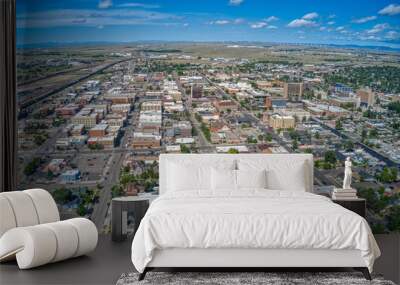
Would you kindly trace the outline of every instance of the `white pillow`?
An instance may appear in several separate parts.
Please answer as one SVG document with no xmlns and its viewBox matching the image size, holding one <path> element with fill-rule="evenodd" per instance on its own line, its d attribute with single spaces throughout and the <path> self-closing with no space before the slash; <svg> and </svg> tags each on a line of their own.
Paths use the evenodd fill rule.
<svg viewBox="0 0 400 285">
<path fill-rule="evenodd" d="M 284 190 L 291 191 L 298 191 L 307 192 L 307 178 L 305 166 L 305 163 L 298 163 L 296 164 L 288 164 L 286 171 L 275 169 L 271 169 L 267 171 L 267 175 L 268 187 L 270 189 Z M 290 173 L 290 176 L 287 174 Z"/>
<path fill-rule="evenodd" d="M 256 171 L 263 169 L 267 169 L 267 188 L 275 190 L 300 191 L 307 191 L 308 180 L 309 172 L 307 164 L 304 160 L 300 160 L 277 157 L 269 160 L 257 159 L 240 159 L 238 162 L 238 170 Z"/>
<path fill-rule="evenodd" d="M 204 161 L 204 163 L 194 162 L 190 160 L 182 161 L 184 160 L 174 162 L 170 161 L 167 165 L 167 191 L 212 190 L 211 176 L 212 168 L 219 169 L 235 169 L 236 165 L 236 161 L 219 159 L 207 164 L 207 161 Z"/>
<path fill-rule="evenodd" d="M 262 169 L 264 170 L 236 170 L 237 183 L 237 187 L 238 189 L 247 188 L 267 188 L 267 173 L 266 169 Z"/>
<path fill-rule="evenodd" d="M 211 177 L 212 177 L 211 181 L 212 185 L 211 186 L 212 190 L 226 190 L 231 191 L 236 190 L 236 170 L 230 169 L 223 169 L 215 168 L 213 167 L 211 171 L 212 175 Z"/>
<path fill-rule="evenodd" d="M 171 191 L 184 191 L 188 190 L 211 189 L 211 168 L 209 167 L 190 166 L 182 164 L 169 163 L 168 176 L 167 180 L 168 184 L 168 189 Z"/>
</svg>

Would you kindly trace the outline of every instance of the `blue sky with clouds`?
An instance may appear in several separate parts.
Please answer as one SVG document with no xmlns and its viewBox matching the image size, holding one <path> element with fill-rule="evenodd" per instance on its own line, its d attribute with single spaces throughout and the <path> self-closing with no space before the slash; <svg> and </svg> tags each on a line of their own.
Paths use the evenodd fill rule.
<svg viewBox="0 0 400 285">
<path fill-rule="evenodd" d="M 282 0 L 278 1 L 256 0 L 109 0 L 17 0 L 17 38 L 19 44 L 26 44 L 52 42 L 88 42 L 92 41 L 125 42 L 148 40 L 191 41 L 249 41 L 272 42 L 341 44 L 380 45 L 400 47 L 400 3 L 392 0 L 337 0 L 333 1 L 321 0 Z"/>
</svg>

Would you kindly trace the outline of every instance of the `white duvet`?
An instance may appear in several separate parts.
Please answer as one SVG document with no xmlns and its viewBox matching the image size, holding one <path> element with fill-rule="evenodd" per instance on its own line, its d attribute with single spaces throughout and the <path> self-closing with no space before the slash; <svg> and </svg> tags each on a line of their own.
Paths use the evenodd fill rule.
<svg viewBox="0 0 400 285">
<path fill-rule="evenodd" d="M 153 202 L 142 221 L 134 238 L 132 246 L 132 261 L 137 270 L 141 273 L 152 258 L 155 249 L 175 248 L 270 248 L 277 249 L 281 248 L 298 249 L 359 249 L 367 267 L 372 271 L 374 260 L 381 254 L 367 222 L 360 216 L 334 203 L 327 198 L 322 196 L 304 192 L 249 189 L 238 191 L 215 194 L 193 191 L 189 191 L 166 193 Z"/>
</svg>

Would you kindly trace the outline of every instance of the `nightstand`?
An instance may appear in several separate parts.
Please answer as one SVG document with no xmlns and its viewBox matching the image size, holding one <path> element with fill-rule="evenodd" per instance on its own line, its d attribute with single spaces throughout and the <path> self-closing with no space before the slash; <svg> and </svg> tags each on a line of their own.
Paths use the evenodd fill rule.
<svg viewBox="0 0 400 285">
<path fill-rule="evenodd" d="M 151 200 L 147 197 L 133 196 L 127 196 L 125 197 L 118 197 L 112 199 L 111 227 L 113 241 L 122 241 L 126 240 L 129 236 L 133 237 L 138 228 L 142 218 L 143 218 L 148 208 Z"/>
<path fill-rule="evenodd" d="M 354 212 L 358 214 L 364 218 L 366 217 L 366 200 L 362 198 L 354 198 L 352 199 L 332 199 L 333 202 L 338 204 L 345 208 Z"/>
</svg>

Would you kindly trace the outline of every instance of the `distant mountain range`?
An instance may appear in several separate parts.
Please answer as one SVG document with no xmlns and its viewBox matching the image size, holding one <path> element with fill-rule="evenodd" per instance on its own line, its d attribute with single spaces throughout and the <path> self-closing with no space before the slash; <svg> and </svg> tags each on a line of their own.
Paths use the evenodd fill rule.
<svg viewBox="0 0 400 285">
<path fill-rule="evenodd" d="M 247 46 L 251 45 L 266 46 L 283 45 L 294 46 L 317 47 L 337 48 L 348 49 L 362 49 L 379 51 L 394 52 L 400 52 L 400 47 L 376 46 L 369 45 L 367 46 L 351 44 L 346 45 L 336 44 L 294 43 L 261 42 L 234 42 L 230 41 L 218 42 L 200 42 L 178 41 L 159 41 L 156 40 L 152 41 L 144 41 L 122 42 L 95 41 L 91 42 L 47 42 L 43 43 L 21 44 L 17 44 L 17 49 L 27 49 L 50 48 L 75 47 L 84 46 L 99 46 L 97 45 L 106 46 L 112 45 L 147 44 L 214 44 L 225 44 L 229 45 L 233 44 Z"/>
</svg>

